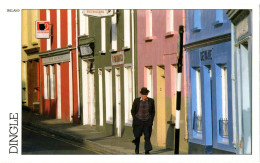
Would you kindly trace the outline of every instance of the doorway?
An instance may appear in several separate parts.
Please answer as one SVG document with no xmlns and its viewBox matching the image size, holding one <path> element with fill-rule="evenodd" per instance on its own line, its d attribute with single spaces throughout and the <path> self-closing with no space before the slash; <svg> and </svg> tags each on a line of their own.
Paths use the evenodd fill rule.
<svg viewBox="0 0 260 163">
<path fill-rule="evenodd" d="M 163 148 L 166 144 L 166 121 L 165 116 L 166 118 L 165 107 L 165 71 L 164 66 L 157 66 L 157 140 L 158 146 L 163 146 Z"/>
</svg>

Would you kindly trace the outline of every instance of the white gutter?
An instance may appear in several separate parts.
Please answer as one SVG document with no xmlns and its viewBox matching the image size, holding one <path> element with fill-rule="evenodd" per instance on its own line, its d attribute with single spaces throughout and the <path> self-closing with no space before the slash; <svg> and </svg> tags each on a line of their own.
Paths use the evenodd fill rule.
<svg viewBox="0 0 260 163">
<path fill-rule="evenodd" d="M 133 92 L 133 100 L 135 97 L 135 68 L 134 70 L 135 63 L 134 58 L 135 60 L 134 53 L 135 48 L 134 45 L 134 11 L 132 8 L 131 13 L 132 17 L 131 15 L 132 25 L 132 82 L 133 86 L 132 84 Z"/>
</svg>

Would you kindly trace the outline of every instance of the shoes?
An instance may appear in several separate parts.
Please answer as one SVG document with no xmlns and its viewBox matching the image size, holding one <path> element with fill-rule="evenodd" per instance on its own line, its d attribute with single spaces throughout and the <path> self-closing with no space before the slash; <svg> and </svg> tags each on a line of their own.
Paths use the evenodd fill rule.
<svg viewBox="0 0 260 163">
<path fill-rule="evenodd" d="M 135 154 L 139 154 L 139 149 L 135 149 Z"/>
<path fill-rule="evenodd" d="M 145 154 L 150 154 L 150 152 L 149 151 L 145 151 Z"/>
<path fill-rule="evenodd" d="M 136 139 L 132 140 L 132 144 L 133 142 L 136 146 L 136 140 L 134 140 Z"/>
</svg>

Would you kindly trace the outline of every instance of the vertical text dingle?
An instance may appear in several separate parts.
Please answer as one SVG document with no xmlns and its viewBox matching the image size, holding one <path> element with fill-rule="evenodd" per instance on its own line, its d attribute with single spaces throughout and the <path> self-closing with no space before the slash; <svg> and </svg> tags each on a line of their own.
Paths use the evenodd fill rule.
<svg viewBox="0 0 260 163">
<path fill-rule="evenodd" d="M 10 123 L 9 124 L 9 154 L 18 154 L 18 113 L 10 113 L 9 116 Z"/>
</svg>

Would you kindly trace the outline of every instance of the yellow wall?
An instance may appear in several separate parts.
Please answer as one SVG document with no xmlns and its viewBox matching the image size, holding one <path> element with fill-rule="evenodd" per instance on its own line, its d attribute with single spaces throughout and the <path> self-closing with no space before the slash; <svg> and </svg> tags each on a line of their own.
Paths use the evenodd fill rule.
<svg viewBox="0 0 260 163">
<path fill-rule="evenodd" d="M 30 59 L 38 58 L 40 57 L 36 54 L 31 54 L 28 56 L 25 51 L 25 50 L 37 47 L 40 47 L 40 39 L 36 39 L 35 34 L 35 22 L 36 20 L 40 20 L 40 10 L 22 10 L 22 61 L 21 65 L 22 75 L 22 98 L 24 106 L 28 106 L 27 99 L 28 95 L 27 90 L 27 71 L 26 69 L 27 65 L 27 61 Z"/>
<path fill-rule="evenodd" d="M 165 146 L 166 144 L 166 127 L 165 110 L 165 78 L 163 77 L 164 75 L 164 69 L 158 66 L 157 67 L 157 142 L 158 146 Z"/>
</svg>

